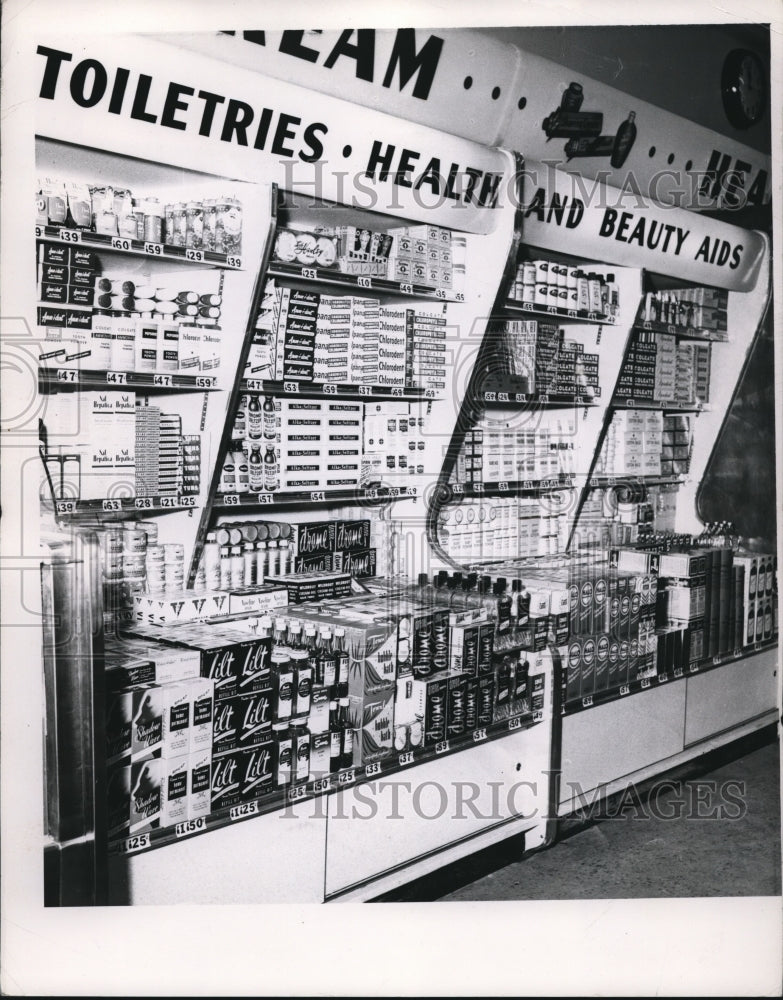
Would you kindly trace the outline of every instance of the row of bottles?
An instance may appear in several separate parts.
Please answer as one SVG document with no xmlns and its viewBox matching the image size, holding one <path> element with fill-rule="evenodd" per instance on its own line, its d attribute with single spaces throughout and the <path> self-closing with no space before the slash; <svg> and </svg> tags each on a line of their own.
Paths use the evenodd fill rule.
<svg viewBox="0 0 783 1000">
<path fill-rule="evenodd" d="M 266 578 L 288 575 L 293 569 L 293 548 L 291 540 L 291 525 L 283 523 L 249 523 L 219 527 L 208 532 L 205 541 L 198 579 L 207 591 L 234 590 L 262 585 Z"/>
</svg>

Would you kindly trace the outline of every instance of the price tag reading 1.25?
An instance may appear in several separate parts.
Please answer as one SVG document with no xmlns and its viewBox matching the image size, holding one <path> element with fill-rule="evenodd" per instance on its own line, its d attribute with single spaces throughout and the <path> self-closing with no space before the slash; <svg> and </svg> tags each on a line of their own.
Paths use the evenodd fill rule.
<svg viewBox="0 0 783 1000">
<path fill-rule="evenodd" d="M 354 769 L 349 769 L 340 772 L 338 778 L 338 782 L 340 786 L 348 785 L 354 783 L 355 779 L 355 773 Z"/>
<path fill-rule="evenodd" d="M 288 801 L 297 801 L 305 798 L 307 793 L 306 786 L 304 785 L 292 785 L 288 791 Z"/>
<path fill-rule="evenodd" d="M 317 269 L 311 268 L 307 268 L 303 267 L 301 270 L 301 276 L 305 279 L 316 280 L 318 275 L 317 273 Z"/>
<path fill-rule="evenodd" d="M 249 817 L 257 814 L 259 810 L 258 804 L 255 800 L 247 803 L 242 804 L 231 807 L 229 815 L 232 821 Z"/>
<path fill-rule="evenodd" d="M 150 838 L 148 833 L 145 833 L 125 839 L 118 845 L 117 849 L 118 853 L 129 854 L 142 850 L 150 846 Z"/>
</svg>

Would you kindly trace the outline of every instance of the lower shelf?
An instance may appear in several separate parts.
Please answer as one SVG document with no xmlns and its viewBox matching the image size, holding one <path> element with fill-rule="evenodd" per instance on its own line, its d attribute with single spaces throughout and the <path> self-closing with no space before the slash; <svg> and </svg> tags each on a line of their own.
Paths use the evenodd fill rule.
<svg viewBox="0 0 783 1000">
<path fill-rule="evenodd" d="M 442 756 L 456 753 L 481 743 L 493 741 L 530 727 L 542 721 L 543 710 L 515 716 L 429 746 L 399 754 L 393 754 L 379 761 L 362 766 L 355 766 L 308 782 L 271 790 L 257 799 L 223 808 L 205 817 L 183 821 L 173 826 L 156 829 L 110 842 L 110 853 L 129 855 L 139 853 L 264 814 L 280 810 L 287 805 L 330 794 L 373 780 L 391 775 Z"/>
</svg>

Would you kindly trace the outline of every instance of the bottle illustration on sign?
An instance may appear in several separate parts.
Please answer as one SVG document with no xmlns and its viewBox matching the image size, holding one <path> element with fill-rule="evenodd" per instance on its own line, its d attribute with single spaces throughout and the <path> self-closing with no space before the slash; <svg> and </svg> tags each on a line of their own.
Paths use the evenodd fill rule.
<svg viewBox="0 0 783 1000">
<path fill-rule="evenodd" d="M 614 136 L 602 135 L 604 117 L 602 112 L 580 111 L 584 97 L 582 85 L 572 82 L 562 95 L 560 106 L 545 118 L 542 125 L 548 140 L 555 138 L 566 138 L 565 153 L 568 161 L 575 158 L 596 157 L 609 157 L 612 167 L 619 168 L 624 164 L 636 140 L 637 128 L 635 123 L 636 113 L 631 111 Z"/>
</svg>

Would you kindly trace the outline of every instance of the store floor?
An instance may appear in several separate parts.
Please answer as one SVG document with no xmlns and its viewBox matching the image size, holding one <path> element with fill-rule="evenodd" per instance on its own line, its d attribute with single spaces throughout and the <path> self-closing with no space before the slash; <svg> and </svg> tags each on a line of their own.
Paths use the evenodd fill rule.
<svg viewBox="0 0 783 1000">
<path fill-rule="evenodd" d="M 570 818 L 562 825 L 560 841 L 550 848 L 520 858 L 521 840 L 518 836 L 381 897 L 382 901 L 474 901 L 777 895 L 781 893 L 780 794 L 779 749 L 775 730 L 770 728 L 668 773 L 666 785 L 660 779 L 609 801 L 601 814 Z"/>
</svg>

